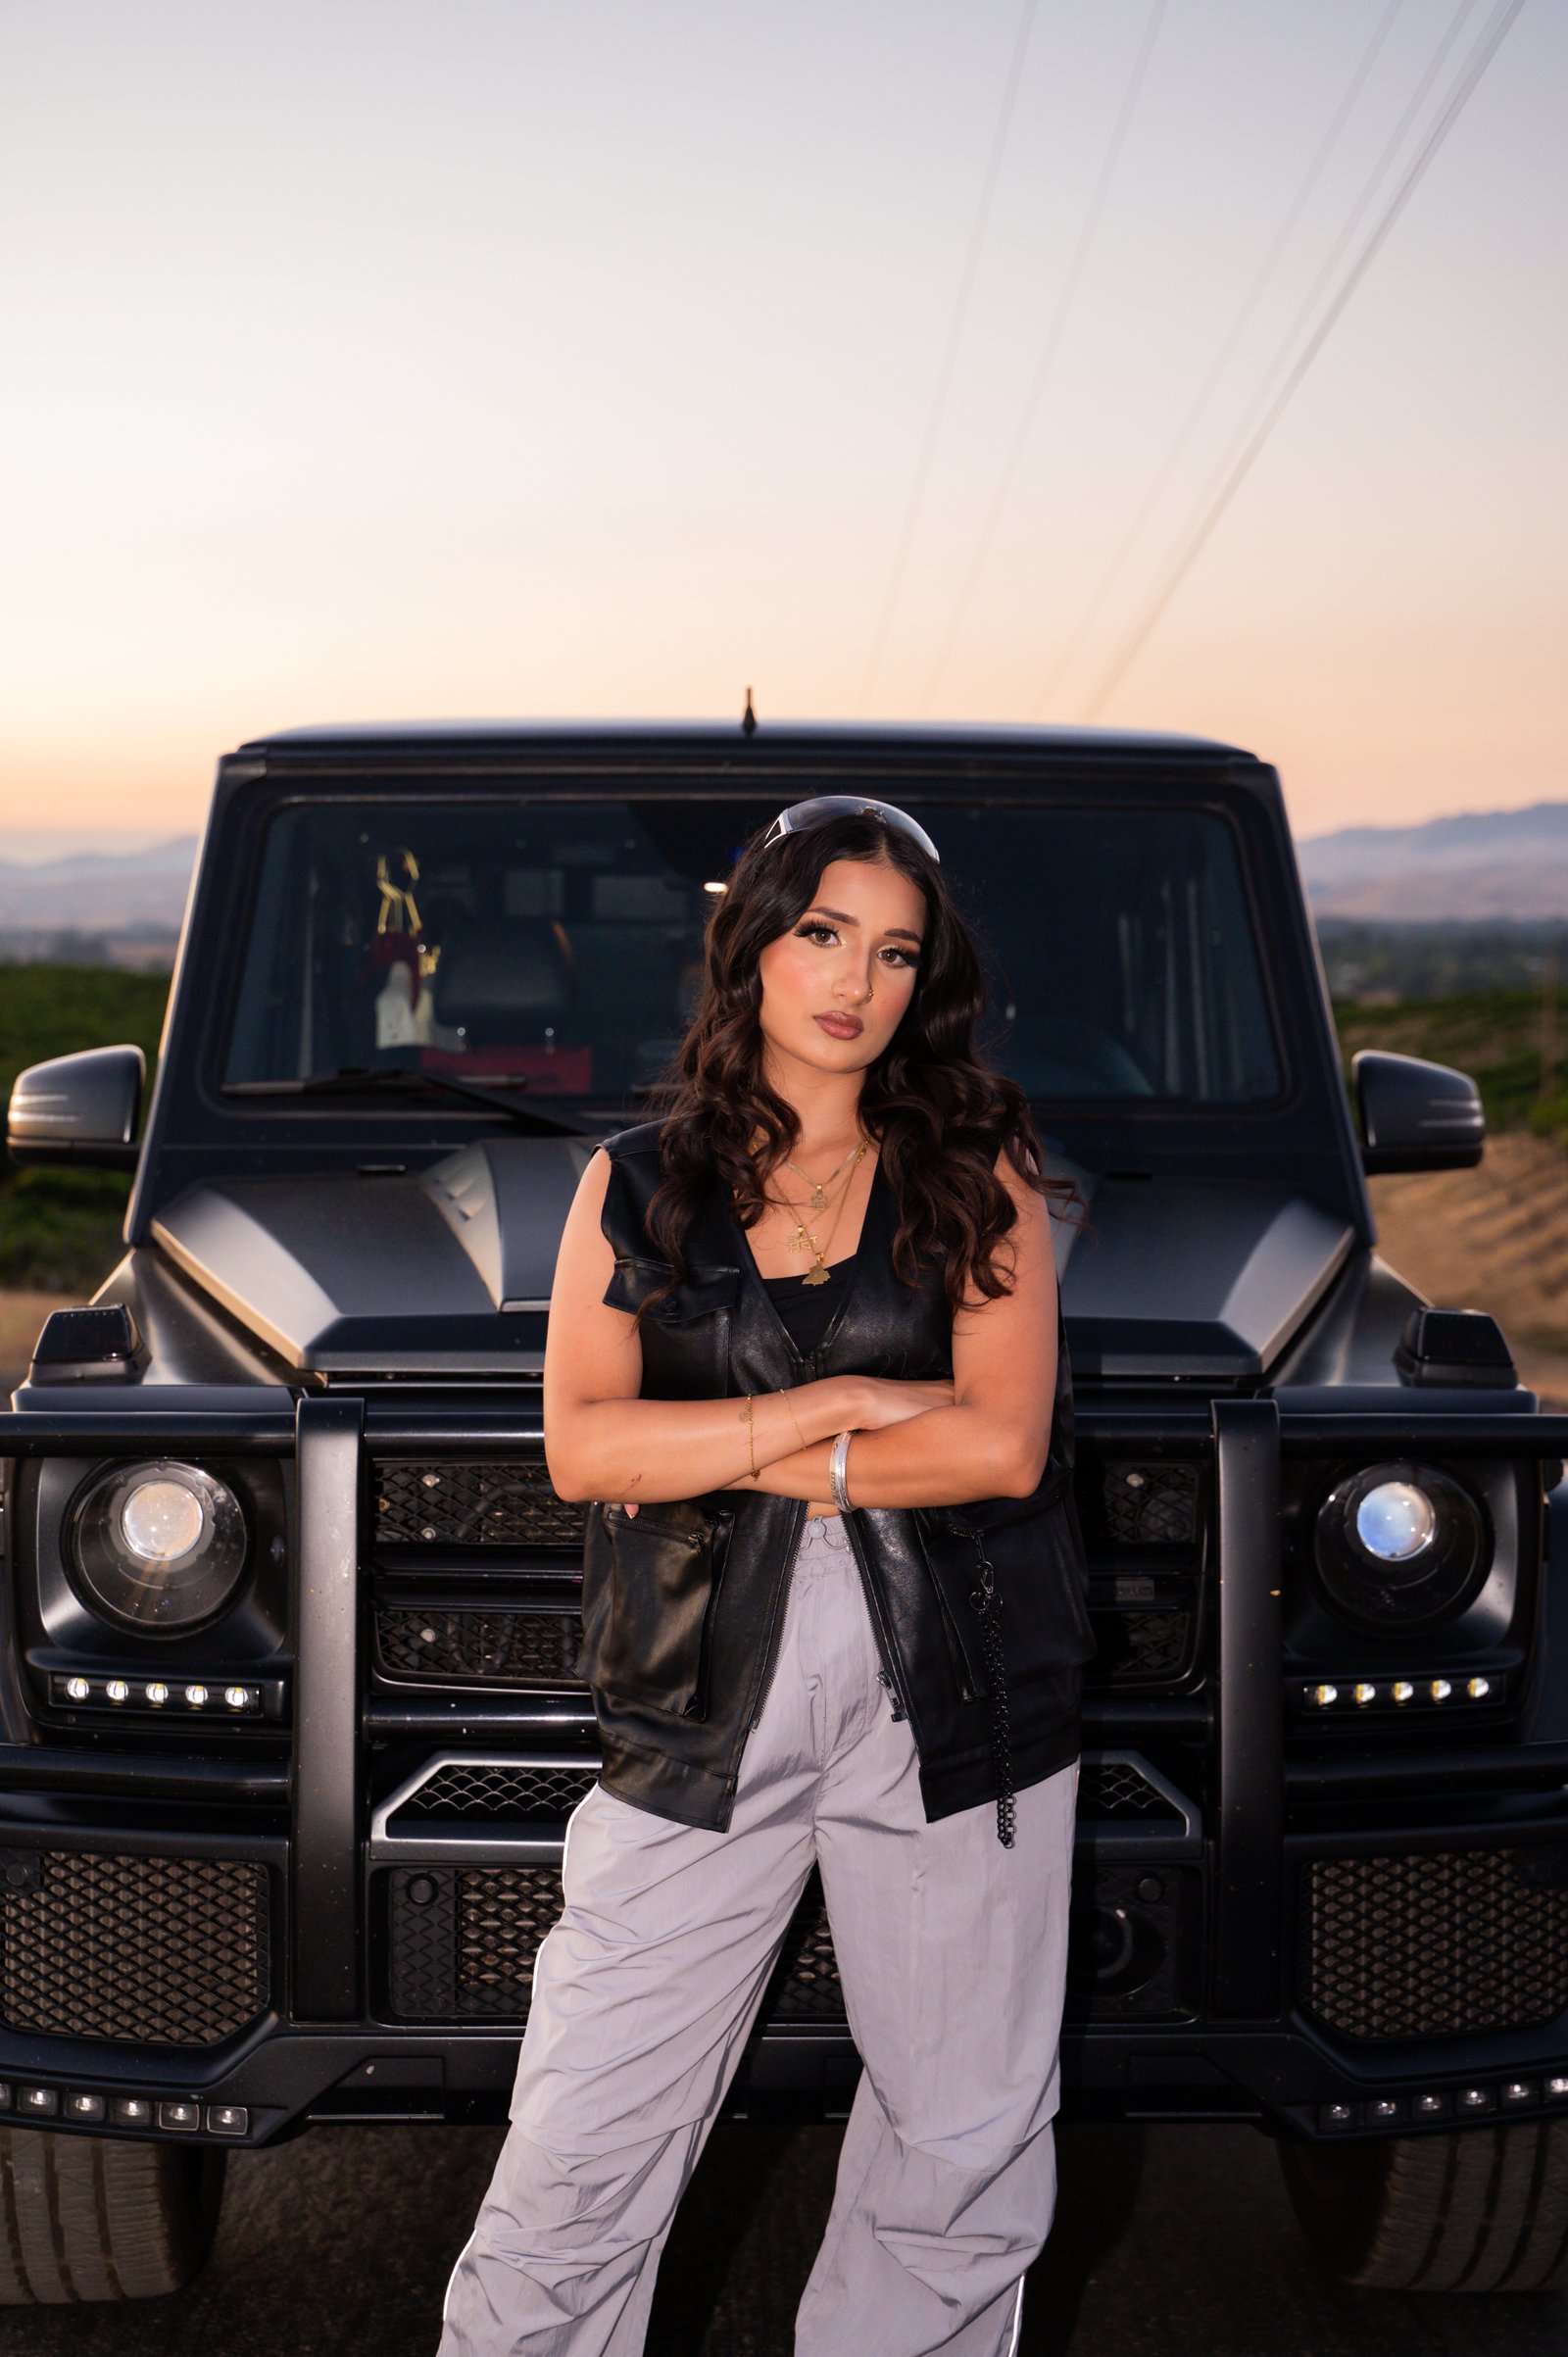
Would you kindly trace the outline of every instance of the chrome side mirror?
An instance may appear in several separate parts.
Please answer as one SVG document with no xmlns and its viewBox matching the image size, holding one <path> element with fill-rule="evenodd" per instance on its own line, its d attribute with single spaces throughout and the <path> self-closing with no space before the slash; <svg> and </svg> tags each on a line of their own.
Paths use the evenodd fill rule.
<svg viewBox="0 0 1568 2357">
<path fill-rule="evenodd" d="M 1370 1174 L 1472 1167 L 1482 1159 L 1485 1140 L 1485 1117 L 1477 1085 L 1467 1073 L 1418 1058 L 1386 1051 L 1364 1050 L 1351 1058 L 1351 1084 L 1357 1110 L 1364 1169 Z"/>
<path fill-rule="evenodd" d="M 24 1165 L 59 1165 L 134 1170 L 139 1154 L 135 1141 L 147 1061 L 140 1046 L 124 1045 L 79 1052 L 36 1064 L 19 1073 L 10 1098 L 7 1143 L 13 1162 Z"/>
</svg>

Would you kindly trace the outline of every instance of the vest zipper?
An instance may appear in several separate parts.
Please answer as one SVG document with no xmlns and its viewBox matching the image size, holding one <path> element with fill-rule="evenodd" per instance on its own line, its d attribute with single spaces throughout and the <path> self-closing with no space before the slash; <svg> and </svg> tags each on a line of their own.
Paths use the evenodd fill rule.
<svg viewBox="0 0 1568 2357">
<path fill-rule="evenodd" d="M 877 1678 L 890 1692 L 894 1702 L 893 1717 L 907 1720 L 918 1750 L 919 1746 L 918 1721 L 911 1707 L 909 1694 L 899 1673 L 896 1652 L 869 1571 L 862 1557 L 852 1528 L 846 1521 L 846 1531 L 858 1567 L 871 1621 L 873 1636 L 882 1665 Z"/>
<path fill-rule="evenodd" d="M 760 1721 L 776 1667 L 777 1645 L 784 1601 L 805 1517 L 805 1501 L 792 1501 L 796 1510 L 786 1550 L 785 1574 L 776 1582 L 764 1641 L 762 1665 L 747 1731 L 755 1730 Z"/>
</svg>

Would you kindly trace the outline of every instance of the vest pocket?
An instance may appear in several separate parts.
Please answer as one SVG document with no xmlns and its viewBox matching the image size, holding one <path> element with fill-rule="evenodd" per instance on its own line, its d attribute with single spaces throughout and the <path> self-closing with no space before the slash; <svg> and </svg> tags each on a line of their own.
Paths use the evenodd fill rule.
<svg viewBox="0 0 1568 2357">
<path fill-rule="evenodd" d="M 733 1523 L 731 1512 L 710 1513 L 688 1500 L 641 1505 L 634 1516 L 618 1503 L 597 1505 L 589 1514 L 584 1557 L 582 1668 L 589 1683 L 616 1698 L 694 1718 L 706 1717 L 711 1625 Z"/>
</svg>

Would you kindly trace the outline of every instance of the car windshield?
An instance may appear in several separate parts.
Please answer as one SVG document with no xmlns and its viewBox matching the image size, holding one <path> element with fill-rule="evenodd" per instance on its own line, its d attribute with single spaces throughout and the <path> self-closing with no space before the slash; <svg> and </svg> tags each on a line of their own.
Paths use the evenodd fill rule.
<svg viewBox="0 0 1568 2357">
<path fill-rule="evenodd" d="M 223 1069 L 224 1086 L 265 1096 L 371 1075 L 408 1074 L 411 1089 L 444 1075 L 533 1094 L 628 1105 L 667 1070 L 700 984 L 704 925 L 739 849 L 774 805 L 672 797 L 664 800 L 311 802 L 280 810 L 268 830 Z M 945 873 L 982 941 L 990 984 L 989 1046 L 1032 1098 L 1234 1105 L 1276 1097 L 1281 1079 L 1233 837 L 1219 816 L 1186 809 L 981 806 L 922 798 L 915 807 L 940 846 Z"/>
</svg>

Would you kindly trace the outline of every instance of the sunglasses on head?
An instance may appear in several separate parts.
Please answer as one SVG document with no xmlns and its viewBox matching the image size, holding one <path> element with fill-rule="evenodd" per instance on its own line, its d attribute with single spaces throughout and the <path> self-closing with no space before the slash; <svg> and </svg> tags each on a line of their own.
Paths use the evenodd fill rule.
<svg viewBox="0 0 1568 2357">
<path fill-rule="evenodd" d="M 843 816 L 865 814 L 876 816 L 884 825 L 907 835 L 939 865 L 941 857 L 931 837 L 910 815 L 896 807 L 883 802 L 852 796 L 836 795 L 810 799 L 786 808 L 773 821 L 760 848 L 765 848 L 787 835 L 803 832 L 813 826 Z"/>
</svg>

